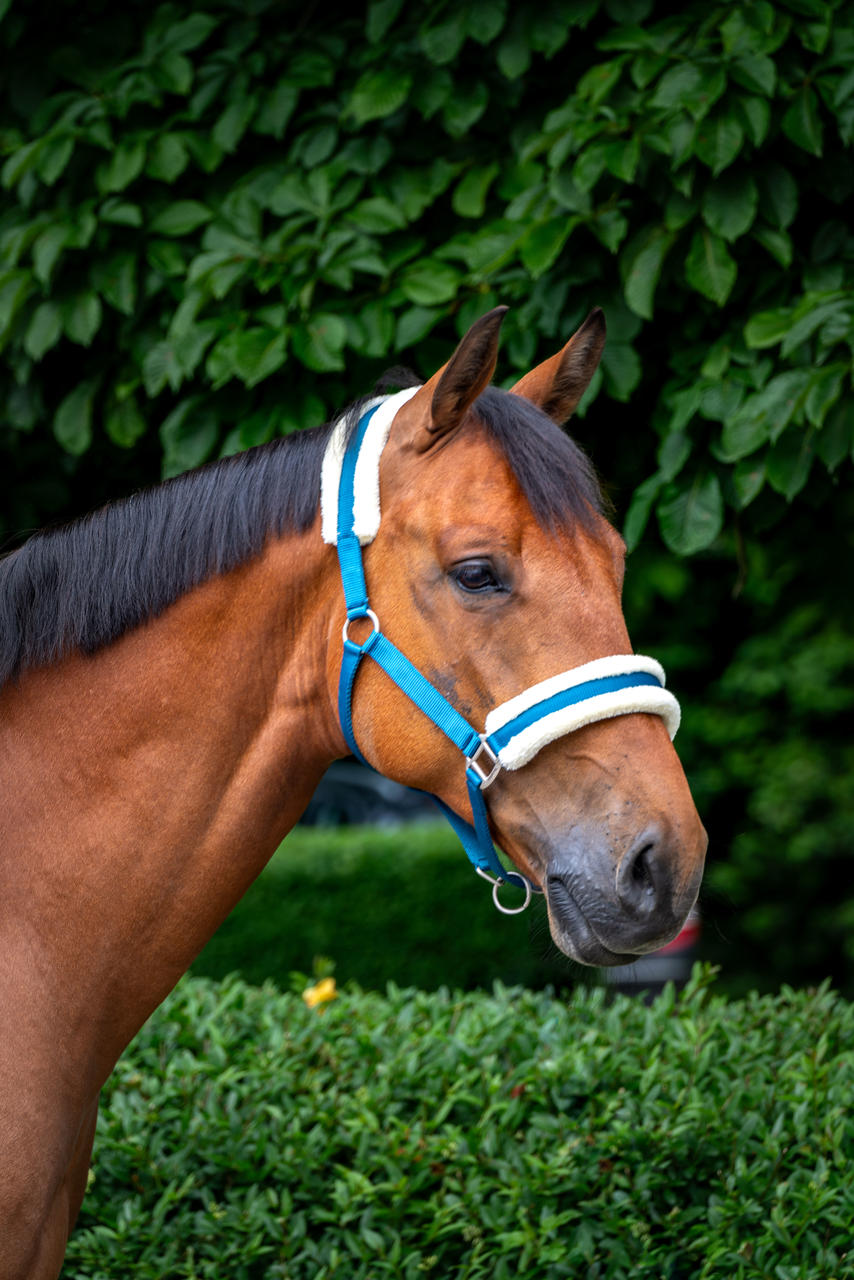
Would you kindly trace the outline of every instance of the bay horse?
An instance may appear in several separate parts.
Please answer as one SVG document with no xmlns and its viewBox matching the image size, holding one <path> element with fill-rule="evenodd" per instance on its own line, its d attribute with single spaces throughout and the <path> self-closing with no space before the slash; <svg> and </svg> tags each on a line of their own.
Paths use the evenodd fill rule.
<svg viewBox="0 0 854 1280">
<path fill-rule="evenodd" d="M 377 771 L 435 795 L 499 883 L 545 892 L 553 940 L 571 957 L 593 966 L 619 963 L 662 945 L 678 932 L 697 895 L 707 841 L 670 739 L 676 705 L 655 662 L 632 655 L 620 604 L 624 546 L 604 516 L 597 482 L 582 453 L 561 430 L 596 370 L 605 339 L 604 318 L 594 311 L 564 348 L 505 391 L 492 387 L 503 307 L 473 324 L 447 363 L 423 385 L 357 407 L 342 420 L 201 468 L 28 542 L 0 563 L 0 1279 L 54 1280 L 84 1193 L 101 1087 L 122 1051 L 227 915 L 303 811 L 327 765 L 355 748 Z M 513 864 L 507 872 L 494 858 L 493 837 Z M 349 442 L 361 434 L 365 450 L 353 458 Z"/>
</svg>

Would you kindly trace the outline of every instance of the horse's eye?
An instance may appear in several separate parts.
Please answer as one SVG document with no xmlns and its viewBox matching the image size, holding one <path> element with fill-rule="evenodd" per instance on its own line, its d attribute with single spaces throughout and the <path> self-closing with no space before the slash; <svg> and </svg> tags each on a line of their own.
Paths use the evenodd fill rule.
<svg viewBox="0 0 854 1280">
<path fill-rule="evenodd" d="M 460 565 L 455 568 L 452 575 L 457 585 L 465 591 L 471 593 L 477 593 L 501 590 L 501 584 L 497 578 L 491 565 L 486 561 L 472 561 Z"/>
</svg>

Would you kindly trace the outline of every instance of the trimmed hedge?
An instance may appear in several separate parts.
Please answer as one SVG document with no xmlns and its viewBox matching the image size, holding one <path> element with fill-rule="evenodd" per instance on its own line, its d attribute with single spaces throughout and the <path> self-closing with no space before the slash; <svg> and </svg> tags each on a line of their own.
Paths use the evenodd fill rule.
<svg viewBox="0 0 854 1280">
<path fill-rule="evenodd" d="M 606 1280 L 840 1280 L 852 1274 L 853 1183 L 851 1177 L 854 1008 L 828 989 L 727 1003 L 709 990 L 709 975 L 700 972 L 678 1000 L 671 990 L 650 1007 L 622 998 L 607 1006 L 601 992 L 577 993 L 568 1005 L 543 994 L 497 988 L 492 996 L 390 989 L 385 996 L 347 992 L 323 1008 L 307 1009 L 299 995 L 187 978 L 134 1041 L 105 1090 L 90 1188 L 67 1254 L 66 1280 L 165 1280 L 379 1280 L 420 1280 L 425 1274 L 467 1280 Z"/>
<path fill-rule="evenodd" d="M 497 914 L 489 887 L 475 875 L 453 831 L 445 822 L 425 822 L 393 828 L 296 828 L 193 964 L 193 973 L 219 978 L 237 970 L 245 980 L 259 984 L 268 978 L 286 986 L 289 972 L 308 969 L 321 957 L 332 960 L 338 982 L 353 980 L 363 987 L 383 991 L 388 981 L 429 990 L 446 984 L 461 988 L 490 987 L 494 981 L 540 988 L 550 984 L 559 988 L 590 979 L 590 971 L 572 963 L 551 943 L 543 900 L 536 895 L 527 911 L 516 918 Z M 502 899 L 513 906 L 522 896 L 507 887 Z"/>
</svg>

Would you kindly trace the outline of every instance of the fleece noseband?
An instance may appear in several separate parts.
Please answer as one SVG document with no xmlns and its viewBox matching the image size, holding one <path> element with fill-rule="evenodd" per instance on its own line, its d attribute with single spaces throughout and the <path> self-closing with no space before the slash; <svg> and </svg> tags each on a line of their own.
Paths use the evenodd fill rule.
<svg viewBox="0 0 854 1280">
<path fill-rule="evenodd" d="M 361 549 L 375 537 L 380 525 L 379 462 L 396 412 L 418 389 L 413 388 L 369 402 L 348 440 L 344 419 L 334 426 L 323 461 L 321 505 L 324 541 L 337 546 L 347 613 L 343 631 L 343 649 L 339 688 L 339 715 L 344 735 L 353 754 L 367 764 L 355 740 L 352 718 L 352 698 L 357 671 L 362 660 L 369 656 L 463 753 L 473 821 L 469 824 L 436 796 L 432 797 L 451 823 L 476 871 L 492 882 L 496 907 L 509 913 L 498 901 L 497 888 L 506 881 L 525 889 L 524 909 L 536 887 L 520 872 L 504 870 L 490 836 L 484 792 L 502 770 L 513 771 L 526 765 L 548 743 L 595 721 L 635 712 L 653 713 L 663 718 L 672 739 L 680 723 L 678 700 L 664 688 L 664 671 L 654 659 L 640 655 L 617 655 L 598 659 L 543 680 L 496 707 L 487 715 L 483 733 L 474 728 L 381 631 L 379 621 L 370 608 Z M 350 622 L 367 617 L 374 628 L 361 644 L 349 639 Z"/>
</svg>

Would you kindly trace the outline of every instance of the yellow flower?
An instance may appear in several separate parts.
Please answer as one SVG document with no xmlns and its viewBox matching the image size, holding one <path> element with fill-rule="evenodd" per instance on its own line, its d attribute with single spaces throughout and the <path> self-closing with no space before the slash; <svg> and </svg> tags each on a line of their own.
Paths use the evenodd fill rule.
<svg viewBox="0 0 854 1280">
<path fill-rule="evenodd" d="M 310 1009 L 336 998 L 337 994 L 336 983 L 334 977 L 326 977 L 313 986 L 309 987 L 302 992 L 302 998 Z"/>
</svg>

